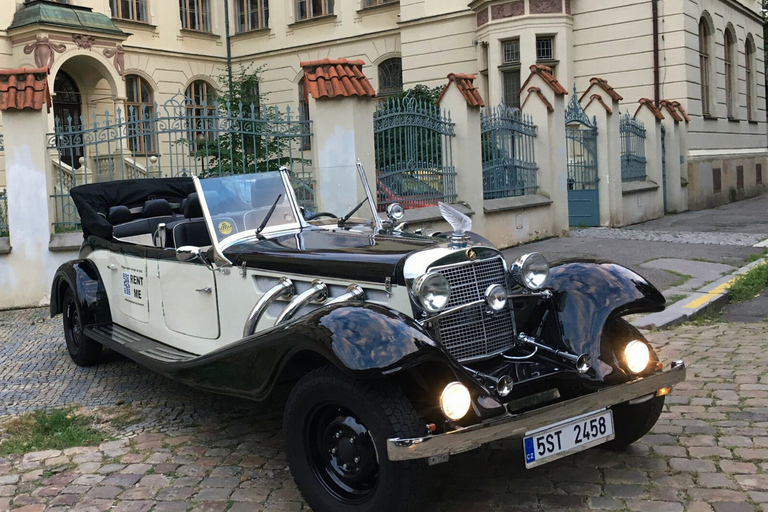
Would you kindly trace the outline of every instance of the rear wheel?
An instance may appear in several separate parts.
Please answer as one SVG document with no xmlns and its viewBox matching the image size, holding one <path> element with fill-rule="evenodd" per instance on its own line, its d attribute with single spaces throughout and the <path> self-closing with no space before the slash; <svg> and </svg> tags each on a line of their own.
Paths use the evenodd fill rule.
<svg viewBox="0 0 768 512">
<path fill-rule="evenodd" d="M 303 377 L 293 389 L 285 407 L 284 426 L 287 459 L 299 490 L 315 512 L 378 512 L 411 510 L 417 500 L 421 485 L 422 461 L 392 462 L 387 457 L 386 440 L 392 437 L 412 437 L 423 435 L 424 426 L 409 401 L 398 388 L 381 389 L 353 379 L 330 366 L 320 368 Z"/>
<path fill-rule="evenodd" d="M 92 366 L 98 363 L 102 347 L 99 343 L 85 335 L 81 311 L 73 292 L 70 287 L 66 289 L 62 302 L 63 320 L 63 327 L 67 348 L 70 356 L 75 363 L 80 366 Z"/>
<path fill-rule="evenodd" d="M 615 439 L 601 446 L 607 450 L 620 451 L 641 438 L 651 430 L 659 418 L 665 404 L 665 396 L 651 398 L 644 402 L 632 405 L 627 403 L 617 405 L 612 408 L 615 434 Z M 647 340 L 639 330 L 623 319 L 618 319 L 613 321 L 608 330 L 614 343 L 625 343 L 632 340 L 640 340 L 647 343 Z"/>
</svg>

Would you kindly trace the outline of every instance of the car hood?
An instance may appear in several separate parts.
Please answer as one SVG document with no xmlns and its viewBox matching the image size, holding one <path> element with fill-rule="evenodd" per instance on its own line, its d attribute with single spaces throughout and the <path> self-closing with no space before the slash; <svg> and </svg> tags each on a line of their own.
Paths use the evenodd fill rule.
<svg viewBox="0 0 768 512">
<path fill-rule="evenodd" d="M 383 282 L 387 278 L 398 284 L 404 284 L 402 271 L 398 271 L 407 255 L 417 251 L 439 245 L 441 240 L 405 234 L 364 234 L 342 229 L 331 230 L 317 229 L 306 229 L 299 232 L 262 240 L 246 240 L 238 242 L 227 248 L 223 254 L 237 267 L 244 263 L 249 267 L 295 274 L 304 274 L 312 276 L 374 282 Z"/>
</svg>

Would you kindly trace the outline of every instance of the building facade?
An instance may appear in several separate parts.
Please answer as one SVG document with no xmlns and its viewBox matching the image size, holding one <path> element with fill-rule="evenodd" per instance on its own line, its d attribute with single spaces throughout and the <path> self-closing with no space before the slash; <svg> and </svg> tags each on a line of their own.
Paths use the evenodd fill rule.
<svg viewBox="0 0 768 512">
<path fill-rule="evenodd" d="M 548 65 L 561 83 L 581 95 L 595 75 L 606 79 L 624 98 L 622 105 L 634 111 L 640 98 L 677 101 L 690 118 L 681 158 L 691 208 L 702 208 L 759 193 L 766 169 L 766 108 L 761 9 L 759 0 L 471 0 L 183 0 L 177 1 L 143 0 L 0 0 L 0 69 L 49 66 L 53 105 L 51 120 L 88 119 L 129 107 L 150 109 L 182 94 L 204 102 L 223 84 L 229 51 L 233 66 L 262 66 L 260 90 L 270 104 L 308 106 L 300 62 L 329 58 L 363 59 L 365 73 L 380 97 L 418 85 L 443 86 L 448 73 L 474 74 L 486 105 L 520 106 L 520 85 L 532 64 Z M 0 190 L 5 185 L 0 153 Z M 65 157 L 75 167 L 77 153 Z"/>
</svg>

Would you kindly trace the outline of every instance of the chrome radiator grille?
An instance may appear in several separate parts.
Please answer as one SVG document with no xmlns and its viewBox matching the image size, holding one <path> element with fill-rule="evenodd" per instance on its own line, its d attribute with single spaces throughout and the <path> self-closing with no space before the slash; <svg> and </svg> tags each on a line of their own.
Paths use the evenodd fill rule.
<svg viewBox="0 0 768 512">
<path fill-rule="evenodd" d="M 485 357 L 510 348 L 514 343 L 514 327 L 509 304 L 502 311 L 492 314 L 485 312 L 488 308 L 484 303 L 440 318 L 437 328 L 440 341 L 457 360 L 462 361 Z M 506 278 L 502 258 L 494 258 L 430 269 L 445 276 L 451 286 L 451 296 L 447 308 L 483 299 L 485 290 L 492 284 L 500 284 L 506 288 Z"/>
</svg>

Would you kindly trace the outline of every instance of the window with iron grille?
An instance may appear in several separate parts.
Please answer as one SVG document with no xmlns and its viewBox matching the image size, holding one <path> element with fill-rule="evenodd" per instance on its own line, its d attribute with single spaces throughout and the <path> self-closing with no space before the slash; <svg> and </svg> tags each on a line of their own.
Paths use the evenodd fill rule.
<svg viewBox="0 0 768 512">
<path fill-rule="evenodd" d="M 537 36 L 536 41 L 536 56 L 537 62 L 546 61 L 550 61 L 555 59 L 554 44 L 554 36 Z"/>
<path fill-rule="evenodd" d="M 261 29 L 269 27 L 269 11 L 268 0 L 235 0 L 235 8 L 236 30 L 239 33 Z"/>
<path fill-rule="evenodd" d="M 179 0 L 181 22 L 184 29 L 207 32 L 211 32 L 211 19 L 210 0 Z"/>
<path fill-rule="evenodd" d="M 187 118 L 187 129 L 191 152 L 197 151 L 197 143 L 212 140 L 216 139 L 216 118 L 215 91 L 214 87 L 202 80 L 198 80 L 191 83 L 186 92 Z"/>
<path fill-rule="evenodd" d="M 387 4 L 397 3 L 400 1 L 398 0 L 363 0 L 363 6 L 366 7 L 372 7 Z"/>
<path fill-rule="evenodd" d="M 520 104 L 519 92 L 521 85 L 520 60 L 520 43 L 519 39 L 502 42 L 502 64 L 501 69 L 502 91 L 502 103 L 508 107 L 519 108 Z"/>
<path fill-rule="evenodd" d="M 111 13 L 113 18 L 117 18 L 143 22 L 147 22 L 147 0 L 110 0 Z"/>
<path fill-rule="evenodd" d="M 325 16 L 333 14 L 334 0 L 296 0 L 296 19 L 298 21 Z"/>
<path fill-rule="evenodd" d="M 710 115 L 710 91 L 709 68 L 710 64 L 709 51 L 709 29 L 706 20 L 702 18 L 699 24 L 699 49 L 700 71 L 702 113 L 705 117 Z"/>
<path fill-rule="evenodd" d="M 502 46 L 503 60 L 503 64 L 520 64 L 520 43 L 518 39 L 507 41 L 503 42 Z"/>
<path fill-rule="evenodd" d="M 379 95 L 382 96 L 399 93 L 403 91 L 402 63 L 401 58 L 394 57 L 386 60 L 381 63 L 378 68 L 379 84 Z"/>
<path fill-rule="evenodd" d="M 154 106 L 152 90 L 147 81 L 138 75 L 126 75 L 126 120 L 129 150 L 135 154 L 152 154 L 156 152 L 156 146 L 154 132 Z"/>
<path fill-rule="evenodd" d="M 734 37 L 731 29 L 726 29 L 724 43 L 724 57 L 725 79 L 725 90 L 727 113 L 728 118 L 732 119 L 736 117 L 735 106 L 736 102 L 734 96 L 734 74 L 733 69 L 734 55 L 733 55 L 735 46 L 734 41 Z"/>
</svg>

